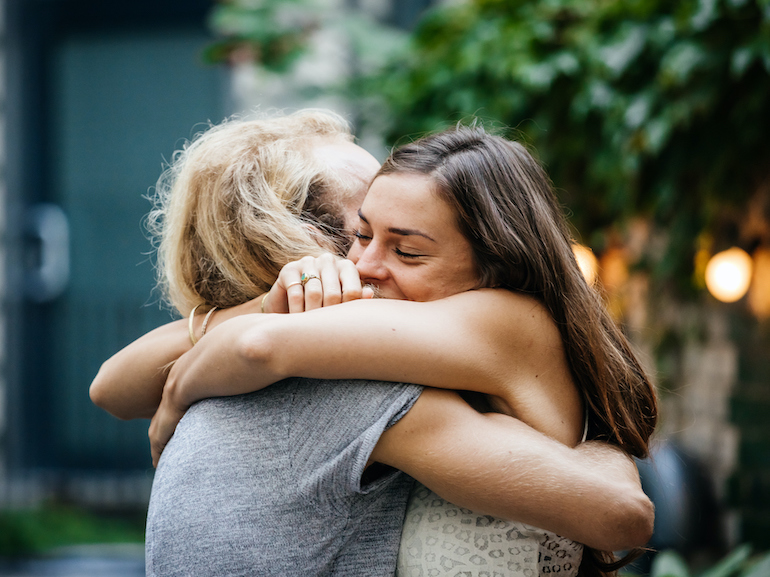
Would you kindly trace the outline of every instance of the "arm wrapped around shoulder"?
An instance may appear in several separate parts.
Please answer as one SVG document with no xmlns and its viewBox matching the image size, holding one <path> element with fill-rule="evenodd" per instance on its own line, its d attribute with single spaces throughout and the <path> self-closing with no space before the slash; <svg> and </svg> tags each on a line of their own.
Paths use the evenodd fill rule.
<svg viewBox="0 0 770 577">
<path fill-rule="evenodd" d="M 383 435 L 373 455 L 373 459 L 403 470 L 448 501 L 477 512 L 516 520 L 542 528 L 597 549 L 610 551 L 642 546 L 650 538 L 654 514 L 652 504 L 643 492 L 634 463 L 623 452 L 605 444 L 593 443 L 570 448 L 542 434 L 518 420 L 504 415 L 477 413 L 452 391 L 426 389 L 407 415 Z"/>
</svg>

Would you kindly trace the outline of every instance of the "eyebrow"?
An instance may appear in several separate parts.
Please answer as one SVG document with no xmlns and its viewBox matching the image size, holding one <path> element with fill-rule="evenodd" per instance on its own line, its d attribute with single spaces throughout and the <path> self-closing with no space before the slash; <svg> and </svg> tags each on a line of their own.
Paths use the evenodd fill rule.
<svg viewBox="0 0 770 577">
<path fill-rule="evenodd" d="M 391 227 L 386 230 L 390 233 L 395 234 L 401 236 L 420 236 L 425 238 L 433 242 L 438 242 L 428 235 L 418 230 L 414 229 L 408 229 L 395 227 Z M 368 220 L 362 213 L 359 208 L 358 214 L 362 221 L 363 221 L 367 224 L 370 224 Z"/>
</svg>

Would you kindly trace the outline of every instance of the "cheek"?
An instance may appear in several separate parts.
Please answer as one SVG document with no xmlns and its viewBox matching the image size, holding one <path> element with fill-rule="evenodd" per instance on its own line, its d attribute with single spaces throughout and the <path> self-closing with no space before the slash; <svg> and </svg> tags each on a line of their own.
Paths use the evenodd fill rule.
<svg viewBox="0 0 770 577">
<path fill-rule="evenodd" d="M 448 286 L 448 279 L 443 278 L 443 271 L 425 267 L 427 268 L 411 269 L 396 271 L 391 271 L 394 282 L 403 295 L 408 299 L 419 302 L 426 302 L 450 296 L 452 293 Z"/>
<path fill-rule="evenodd" d="M 428 279 L 426 289 L 432 293 L 432 300 L 439 298 L 443 298 L 478 288 L 479 282 L 479 278 L 475 262 L 472 258 L 466 259 L 461 259 L 453 263 L 448 263 L 442 268 L 440 273 L 435 276 L 432 281 Z"/>
</svg>

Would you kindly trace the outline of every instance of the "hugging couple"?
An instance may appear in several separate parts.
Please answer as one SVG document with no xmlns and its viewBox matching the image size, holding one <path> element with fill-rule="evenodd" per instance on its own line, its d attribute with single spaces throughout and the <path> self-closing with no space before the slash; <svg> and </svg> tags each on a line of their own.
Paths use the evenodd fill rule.
<svg viewBox="0 0 770 577">
<path fill-rule="evenodd" d="M 148 333 L 106 361 L 90 387 L 92 401 L 119 418 L 151 418 L 150 440 L 156 470 L 147 522 L 146 563 L 148 576 L 192 575 L 511 576 L 611 574 L 620 564 L 610 552 L 643 546 L 652 532 L 653 507 L 641 488 L 632 457 L 645 457 L 658 414 L 654 390 L 627 341 L 577 267 L 566 222 L 544 170 L 523 146 L 472 126 L 460 126 L 396 147 L 382 166 L 354 142 L 346 122 L 331 112 L 307 109 L 290 115 L 227 121 L 200 134 L 179 153 L 158 184 L 150 225 L 158 240 L 159 279 L 168 299 L 184 318 Z"/>
</svg>

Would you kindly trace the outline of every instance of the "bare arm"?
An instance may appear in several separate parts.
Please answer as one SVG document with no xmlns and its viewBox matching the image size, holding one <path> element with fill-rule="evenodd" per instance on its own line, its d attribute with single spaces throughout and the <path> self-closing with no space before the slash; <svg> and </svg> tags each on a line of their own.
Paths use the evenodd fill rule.
<svg viewBox="0 0 770 577">
<path fill-rule="evenodd" d="M 602 550 L 618 550 L 643 545 L 651 536 L 654 513 L 652 504 L 643 492 L 633 461 L 619 450 L 598 442 L 583 443 L 576 448 L 567 447 L 513 418 L 498 414 L 481 414 L 472 409 L 453 391 L 427 388 L 410 411 L 395 425 L 383 434 L 370 459 L 403 470 L 449 501 L 482 513 L 526 522 Z M 244 370 L 223 360 L 217 366 L 219 371 Z M 164 412 L 159 410 L 151 426 L 151 432 Z M 153 456 L 157 463 L 159 449 L 153 445 Z"/>
<path fill-rule="evenodd" d="M 95 404 L 121 419 L 151 418 L 159 405 L 163 388 L 171 366 L 179 357 L 191 349 L 187 318 L 160 327 L 141 337 L 105 361 L 91 384 L 90 397 Z M 358 274 L 351 262 L 328 254 L 318 258 L 309 257 L 289 264 L 282 270 L 266 301 L 260 296 L 246 303 L 216 312 L 208 324 L 209 332 L 225 321 L 241 315 L 264 312 L 281 312 L 309 310 L 323 306 L 329 306 L 357 299 L 371 297 L 371 293 L 362 289 Z M 298 281 L 302 270 L 316 272 L 324 278 L 323 284 L 312 284 L 303 290 Z M 195 316 L 194 329 L 196 335 L 200 335 L 203 314 Z"/>
<path fill-rule="evenodd" d="M 162 391 L 172 363 L 192 348 L 187 319 L 181 319 L 157 328 L 128 345 L 102 364 L 89 389 L 90 398 L 96 405 L 121 419 L 152 418 L 161 400 Z M 235 316 L 259 311 L 260 298 L 227 310 L 218 311 L 211 317 L 208 330 Z M 200 334 L 203 315 L 196 315 L 194 326 L 196 334 Z"/>
<path fill-rule="evenodd" d="M 383 434 L 370 459 L 403 470 L 452 503 L 483 513 L 532 524 L 601 550 L 620 550 L 644 545 L 651 536 L 654 516 L 653 506 L 642 490 L 635 464 L 622 451 L 600 442 L 583 443 L 576 448 L 570 448 L 547 437 L 515 419 L 503 415 L 477 413 L 453 392 L 427 388 L 411 410 L 395 425 Z"/>
<path fill-rule="evenodd" d="M 206 337 L 175 366 L 170 375 L 157 418 L 150 430 L 155 458 L 172 435 L 177 422 L 192 403 L 204 398 L 241 394 L 256 391 L 289 376 L 331 379 L 357 378 L 416 383 L 433 387 L 477 391 L 503 400 L 503 410 L 570 446 L 578 442 L 582 428 L 582 407 L 564 359 L 554 362 L 551 348 L 560 350 L 560 337 L 544 311 L 531 300 L 499 289 L 467 292 L 427 303 L 385 300 L 350 302 L 334 308 L 314 310 L 301 315 L 272 315 L 268 318 L 242 317 L 228 322 Z"/>
<path fill-rule="evenodd" d="M 450 361 L 449 366 L 457 368 L 461 359 L 474 362 L 474 357 L 468 350 L 454 349 L 449 336 L 460 324 L 458 320 L 448 324 L 443 301 L 424 303 L 380 300 L 354 303 L 292 315 L 247 315 L 229 321 L 201 339 L 197 346 L 182 356 L 169 373 L 160 404 L 149 428 L 153 464 L 157 464 L 159 457 L 185 412 L 194 402 L 206 398 L 235 395 L 256 391 L 290 376 L 336 379 L 349 378 L 376 379 L 434 385 L 445 375 L 444 386 L 461 385 L 457 375 L 465 375 L 468 383 L 484 381 L 472 369 L 449 371 L 438 355 L 443 354 Z M 448 349 L 437 342 L 430 330 L 427 334 L 419 327 L 432 327 L 451 345 Z M 425 311 L 438 322 L 444 319 L 445 326 L 438 327 L 425 315 Z M 429 367 L 434 364 L 441 369 L 440 374 L 432 374 Z M 475 368 L 480 372 L 489 367 L 480 362 Z"/>
<path fill-rule="evenodd" d="M 174 371 L 177 401 L 188 406 L 199 399 L 217 396 L 227 396 L 255 391 L 289 376 L 331 379 L 356 378 L 409 382 L 449 389 L 472 390 L 492 395 L 503 395 L 511 380 L 511 373 L 532 362 L 539 343 L 520 333 L 535 332 L 536 324 L 516 321 L 516 316 L 525 316 L 534 305 L 510 301 L 523 298 L 505 291 L 488 289 L 463 293 L 441 300 L 424 303 L 388 300 L 358 301 L 331 308 L 318 309 L 301 315 L 275 315 L 268 318 L 244 317 L 228 322 L 201 342 Z"/>
</svg>

